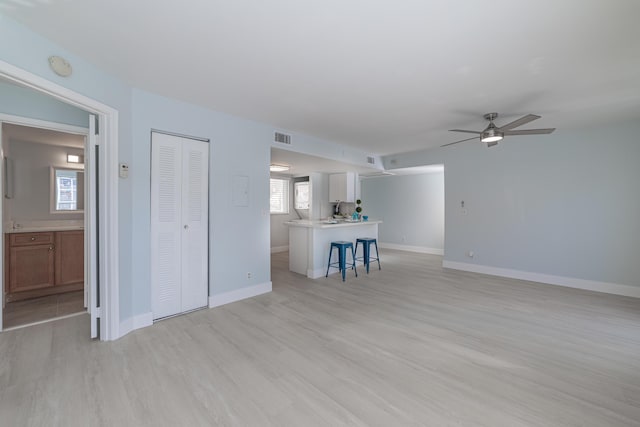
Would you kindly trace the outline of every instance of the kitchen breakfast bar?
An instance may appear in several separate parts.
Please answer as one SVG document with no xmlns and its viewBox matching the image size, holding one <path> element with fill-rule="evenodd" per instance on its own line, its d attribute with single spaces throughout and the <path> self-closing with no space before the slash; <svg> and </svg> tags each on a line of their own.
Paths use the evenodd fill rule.
<svg viewBox="0 0 640 427">
<path fill-rule="evenodd" d="M 323 277 L 326 273 L 329 259 L 329 251 L 332 241 L 352 241 L 355 248 L 356 238 L 368 237 L 378 239 L 378 225 L 383 221 L 376 220 L 352 222 L 348 221 L 295 220 L 284 223 L 289 227 L 289 270 L 313 278 Z M 332 269 L 329 273 L 334 273 L 338 270 Z M 351 259 L 349 254 L 347 259 Z"/>
</svg>

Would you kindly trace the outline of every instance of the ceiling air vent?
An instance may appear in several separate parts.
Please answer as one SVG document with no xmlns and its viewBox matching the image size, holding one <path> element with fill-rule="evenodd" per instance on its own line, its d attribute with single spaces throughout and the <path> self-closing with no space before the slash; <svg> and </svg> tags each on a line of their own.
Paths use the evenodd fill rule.
<svg viewBox="0 0 640 427">
<path fill-rule="evenodd" d="M 372 156 L 367 156 L 367 163 L 370 164 L 375 164 L 375 158 Z"/>
<path fill-rule="evenodd" d="M 291 136 L 283 133 L 277 132 L 275 132 L 275 142 L 291 145 Z"/>
</svg>

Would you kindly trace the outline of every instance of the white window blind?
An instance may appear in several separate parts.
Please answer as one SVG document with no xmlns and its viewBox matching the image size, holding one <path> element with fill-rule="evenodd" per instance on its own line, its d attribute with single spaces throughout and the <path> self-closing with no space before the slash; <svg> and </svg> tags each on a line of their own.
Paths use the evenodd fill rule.
<svg viewBox="0 0 640 427">
<path fill-rule="evenodd" d="M 270 214 L 285 214 L 289 213 L 289 179 L 274 178 L 270 178 Z"/>
</svg>

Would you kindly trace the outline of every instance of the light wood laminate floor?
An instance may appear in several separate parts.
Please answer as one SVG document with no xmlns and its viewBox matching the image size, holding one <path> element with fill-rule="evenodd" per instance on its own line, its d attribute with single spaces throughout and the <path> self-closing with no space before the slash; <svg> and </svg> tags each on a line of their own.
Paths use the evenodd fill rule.
<svg viewBox="0 0 640 427">
<path fill-rule="evenodd" d="M 287 254 L 273 255 L 273 293 L 163 321 L 111 343 L 90 342 L 86 315 L 0 334 L 0 426 L 204 426 L 208 425 L 249 426 L 406 426 L 640 426 L 640 300 L 616 296 L 443 269 L 440 257 L 387 250 L 381 252 L 382 270 L 341 281 L 338 274 L 315 281 L 287 271 Z"/>
<path fill-rule="evenodd" d="M 84 304 L 84 291 L 77 291 L 69 292 L 7 303 L 3 311 L 3 328 L 9 328 L 29 324 L 85 311 Z"/>
</svg>

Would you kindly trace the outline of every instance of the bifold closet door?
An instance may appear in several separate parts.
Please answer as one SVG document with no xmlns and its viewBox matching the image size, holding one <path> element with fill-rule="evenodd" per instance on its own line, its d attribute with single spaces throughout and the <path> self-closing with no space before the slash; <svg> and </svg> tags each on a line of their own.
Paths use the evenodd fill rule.
<svg viewBox="0 0 640 427">
<path fill-rule="evenodd" d="M 208 301 L 208 143 L 188 138 L 152 132 L 151 208 L 151 256 L 152 308 L 154 320 L 160 318 L 206 306 Z"/>
</svg>

